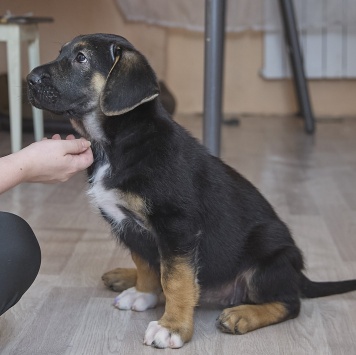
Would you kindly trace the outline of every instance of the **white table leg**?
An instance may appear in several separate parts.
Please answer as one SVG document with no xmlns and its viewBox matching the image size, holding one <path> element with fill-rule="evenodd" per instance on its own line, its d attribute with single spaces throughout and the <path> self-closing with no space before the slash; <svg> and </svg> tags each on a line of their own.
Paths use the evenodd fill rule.
<svg viewBox="0 0 356 355">
<path fill-rule="evenodd" d="M 40 65 L 40 54 L 39 39 L 39 35 L 37 32 L 36 38 L 28 43 L 29 66 L 30 72 L 34 68 Z M 33 116 L 33 120 L 35 136 L 35 140 L 39 141 L 43 138 L 44 134 L 43 119 L 43 111 L 36 108 L 32 107 Z"/>
<path fill-rule="evenodd" d="M 9 32 L 9 37 L 7 43 L 7 51 L 8 73 L 9 92 L 10 114 L 10 119 L 11 141 L 12 152 L 15 152 L 21 149 L 22 139 L 22 98 L 21 75 L 21 46 L 20 29 L 19 27 Z"/>
</svg>

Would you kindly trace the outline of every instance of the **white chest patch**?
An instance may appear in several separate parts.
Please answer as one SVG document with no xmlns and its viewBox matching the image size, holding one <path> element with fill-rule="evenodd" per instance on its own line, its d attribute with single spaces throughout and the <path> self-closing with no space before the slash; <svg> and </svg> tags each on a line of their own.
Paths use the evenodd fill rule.
<svg viewBox="0 0 356 355">
<path fill-rule="evenodd" d="M 110 168 L 109 164 L 104 164 L 97 170 L 92 178 L 91 182 L 91 186 L 87 193 L 92 200 L 93 205 L 100 209 L 111 221 L 116 227 L 120 227 L 123 221 L 127 216 L 121 211 L 120 207 L 122 204 L 119 191 L 112 189 L 109 190 L 105 188 L 103 183 L 103 179 L 110 174 Z"/>
<path fill-rule="evenodd" d="M 89 136 L 93 139 L 99 142 L 105 142 L 106 140 L 101 124 L 101 120 L 96 112 L 92 112 L 88 114 L 83 118 L 83 124 Z"/>
</svg>

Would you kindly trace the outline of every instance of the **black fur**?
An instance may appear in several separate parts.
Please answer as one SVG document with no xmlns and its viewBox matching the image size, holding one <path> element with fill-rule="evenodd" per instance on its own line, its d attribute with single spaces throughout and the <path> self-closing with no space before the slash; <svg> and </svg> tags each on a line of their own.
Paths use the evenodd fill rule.
<svg viewBox="0 0 356 355">
<path fill-rule="evenodd" d="M 282 302 L 288 309 L 288 317 L 294 317 L 299 313 L 300 297 L 316 297 L 356 290 L 356 281 L 325 283 L 316 283 L 309 280 L 303 275 L 303 258 L 287 227 L 279 218 L 272 207 L 251 183 L 219 159 L 210 155 L 206 149 L 183 128 L 171 119 L 160 103 L 155 75 L 144 57 L 138 52 L 122 37 L 100 34 L 77 37 L 71 44 L 65 46 L 56 61 L 35 69 L 28 77 L 30 101 L 37 107 L 74 116 L 80 133 L 93 141 L 95 161 L 89 172 L 92 176 L 105 161 L 109 162 L 113 172 L 105 178 L 105 188 L 118 190 L 140 196 L 148 205 L 147 219 L 151 228 L 149 232 L 143 228 L 132 211 L 121 209 L 131 219 L 124 229 L 113 226 L 115 234 L 128 248 L 138 254 L 158 270 L 161 260 L 170 260 L 177 256 L 189 257 L 203 293 L 212 289 L 220 289 L 222 294 L 237 280 L 243 280 L 236 284 L 240 289 L 235 298 L 227 297 L 232 304 Z M 96 99 L 96 104 L 92 105 L 94 89 L 90 89 L 90 74 L 94 72 L 101 73 L 106 79 L 106 92 Z M 92 51 L 89 60 L 90 67 L 84 70 L 76 61 L 75 43 L 87 42 Z M 96 137 L 91 134 L 84 117 L 95 111 L 103 134 Z M 115 66 L 115 55 L 112 48 L 120 49 L 120 58 Z M 66 73 L 66 79 L 58 80 L 58 72 Z M 249 271 L 252 277 L 247 281 L 242 278 Z M 135 58 L 132 63 L 124 62 L 125 58 Z M 119 81 L 110 79 L 119 72 Z M 53 95 L 49 98 L 44 94 L 45 89 Z M 104 213 L 109 222 L 113 221 Z"/>
</svg>

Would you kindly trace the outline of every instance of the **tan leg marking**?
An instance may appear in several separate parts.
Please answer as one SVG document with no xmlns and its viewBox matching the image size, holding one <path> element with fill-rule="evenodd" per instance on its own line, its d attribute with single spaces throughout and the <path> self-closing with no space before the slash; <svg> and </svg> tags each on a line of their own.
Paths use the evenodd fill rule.
<svg viewBox="0 0 356 355">
<path fill-rule="evenodd" d="M 222 331 L 235 334 L 244 334 L 251 331 L 286 320 L 289 312 L 284 304 L 279 302 L 272 303 L 257 305 L 242 305 L 225 309 L 221 314 L 218 320 L 218 326 Z"/>
<path fill-rule="evenodd" d="M 165 313 L 159 321 L 158 324 L 166 328 L 172 333 L 178 334 L 183 342 L 187 342 L 192 338 L 193 332 L 193 323 L 194 309 L 198 302 L 199 298 L 199 286 L 196 282 L 196 277 L 193 269 L 188 260 L 181 258 L 177 258 L 172 262 L 161 264 L 161 282 L 166 300 Z"/>
<path fill-rule="evenodd" d="M 136 254 L 132 253 L 132 258 L 137 268 L 138 269 L 126 268 L 117 268 L 106 273 L 101 277 L 107 287 L 115 291 L 120 292 L 132 287 L 136 287 L 137 291 L 141 292 L 154 293 L 160 294 L 161 290 L 161 286 L 160 281 L 159 274 L 149 267 L 148 263 L 141 258 Z"/>
<path fill-rule="evenodd" d="M 150 267 L 148 263 L 135 253 L 132 253 L 132 258 L 137 268 L 137 280 L 135 286 L 138 292 L 154 293 L 159 294 L 162 290 L 159 273 L 158 273 Z"/>
<path fill-rule="evenodd" d="M 102 275 L 102 279 L 107 287 L 117 292 L 121 292 L 136 285 L 137 277 L 137 269 L 121 268 L 117 268 Z"/>
</svg>

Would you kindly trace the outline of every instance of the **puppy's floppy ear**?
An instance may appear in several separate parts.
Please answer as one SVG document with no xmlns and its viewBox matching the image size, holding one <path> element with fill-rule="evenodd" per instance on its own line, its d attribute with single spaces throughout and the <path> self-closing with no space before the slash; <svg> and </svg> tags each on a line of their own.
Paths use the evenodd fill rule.
<svg viewBox="0 0 356 355">
<path fill-rule="evenodd" d="M 101 93 L 100 102 L 101 109 L 104 114 L 108 116 L 120 115 L 127 112 L 144 103 L 154 99 L 159 93 L 159 86 L 155 74 L 144 56 L 134 50 L 122 50 L 117 44 L 111 44 L 111 52 L 114 62 L 105 84 Z"/>
</svg>

